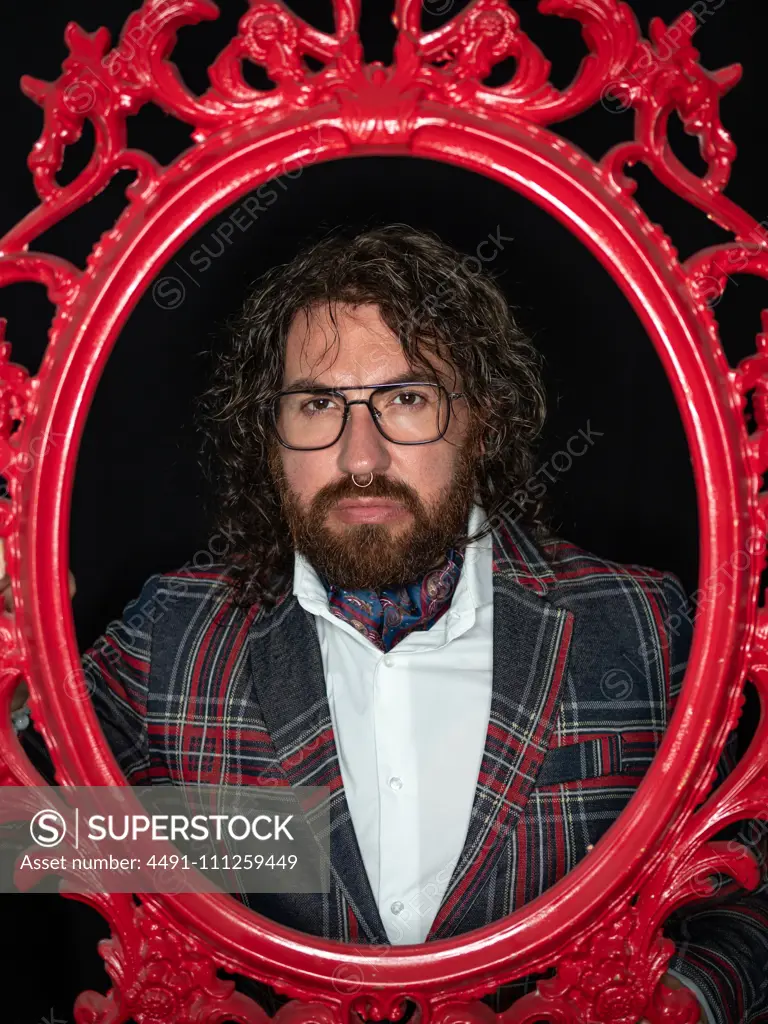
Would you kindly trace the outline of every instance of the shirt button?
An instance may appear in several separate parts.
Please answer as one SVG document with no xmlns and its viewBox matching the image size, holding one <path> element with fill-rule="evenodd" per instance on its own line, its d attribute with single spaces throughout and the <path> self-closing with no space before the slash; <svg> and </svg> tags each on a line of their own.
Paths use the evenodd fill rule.
<svg viewBox="0 0 768 1024">
<path fill-rule="evenodd" d="M 388 655 L 383 658 L 383 664 L 387 667 L 391 667 L 394 663 L 394 658 Z"/>
<path fill-rule="evenodd" d="M 394 790 L 398 790 L 402 788 L 403 784 L 402 779 L 398 777 L 392 777 L 389 781 L 389 786 Z"/>
<path fill-rule="evenodd" d="M 390 908 L 393 914 L 397 914 L 401 913 L 404 908 L 404 903 L 400 901 L 396 901 L 392 903 Z"/>
</svg>

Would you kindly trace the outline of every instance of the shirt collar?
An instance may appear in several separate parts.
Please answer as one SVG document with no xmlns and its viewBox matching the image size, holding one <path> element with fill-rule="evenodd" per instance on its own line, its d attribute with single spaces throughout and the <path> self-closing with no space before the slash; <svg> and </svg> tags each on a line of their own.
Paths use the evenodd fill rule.
<svg viewBox="0 0 768 1024">
<path fill-rule="evenodd" d="M 493 602 L 492 566 L 493 562 L 492 537 L 488 535 L 467 545 L 462 571 L 451 604 L 451 610 L 458 612 L 478 608 Z M 293 592 L 301 605 L 311 611 L 321 607 L 328 608 L 328 597 L 325 588 L 316 571 L 304 556 L 295 551 L 294 561 Z M 480 528 L 485 519 L 484 510 L 475 503 L 470 511 L 468 530 L 470 535 Z"/>
</svg>

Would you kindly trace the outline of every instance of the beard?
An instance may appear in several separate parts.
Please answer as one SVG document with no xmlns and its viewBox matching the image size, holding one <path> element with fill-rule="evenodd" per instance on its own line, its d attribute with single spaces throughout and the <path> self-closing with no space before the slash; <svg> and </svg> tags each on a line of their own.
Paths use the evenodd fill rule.
<svg viewBox="0 0 768 1024">
<path fill-rule="evenodd" d="M 294 547 L 329 583 L 349 589 L 380 589 L 404 584 L 444 562 L 447 554 L 467 532 L 469 515 L 476 491 L 476 457 L 470 436 L 459 450 L 452 478 L 433 503 L 425 504 L 414 489 L 403 482 L 375 474 L 370 485 L 362 489 L 354 484 L 350 475 L 320 489 L 305 509 L 286 479 L 278 446 L 271 446 L 268 458 L 269 466 Z M 393 499 L 402 503 L 413 516 L 411 525 L 394 531 L 386 525 L 373 523 L 344 524 L 339 531 L 331 528 L 326 523 L 328 514 L 337 501 L 361 496 Z"/>
</svg>

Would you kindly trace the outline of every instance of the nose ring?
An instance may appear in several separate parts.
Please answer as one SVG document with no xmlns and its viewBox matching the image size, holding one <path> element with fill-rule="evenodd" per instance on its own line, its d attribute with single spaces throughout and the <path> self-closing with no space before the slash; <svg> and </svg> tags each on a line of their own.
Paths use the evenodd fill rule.
<svg viewBox="0 0 768 1024">
<path fill-rule="evenodd" d="M 355 485 L 363 488 L 368 486 L 372 483 L 373 477 L 373 473 L 369 471 L 369 480 L 365 483 L 358 483 L 356 478 L 356 474 L 352 474 L 352 480 Z"/>
</svg>

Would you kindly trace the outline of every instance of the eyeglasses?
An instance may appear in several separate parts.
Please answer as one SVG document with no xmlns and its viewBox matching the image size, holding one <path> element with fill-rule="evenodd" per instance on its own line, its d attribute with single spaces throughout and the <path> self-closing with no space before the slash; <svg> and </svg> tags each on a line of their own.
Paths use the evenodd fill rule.
<svg viewBox="0 0 768 1024">
<path fill-rule="evenodd" d="M 339 440 L 348 421 L 350 406 L 357 404 L 367 405 L 375 425 L 384 438 L 394 443 L 411 445 L 431 443 L 442 438 L 448 428 L 453 400 L 464 395 L 460 392 L 449 392 L 441 384 L 415 381 L 392 384 L 280 391 L 276 396 L 272 406 L 273 423 L 279 442 L 285 447 L 298 450 L 318 450 L 332 446 Z M 372 390 L 368 398 L 349 401 L 343 392 L 351 390 L 368 390 Z"/>
</svg>

